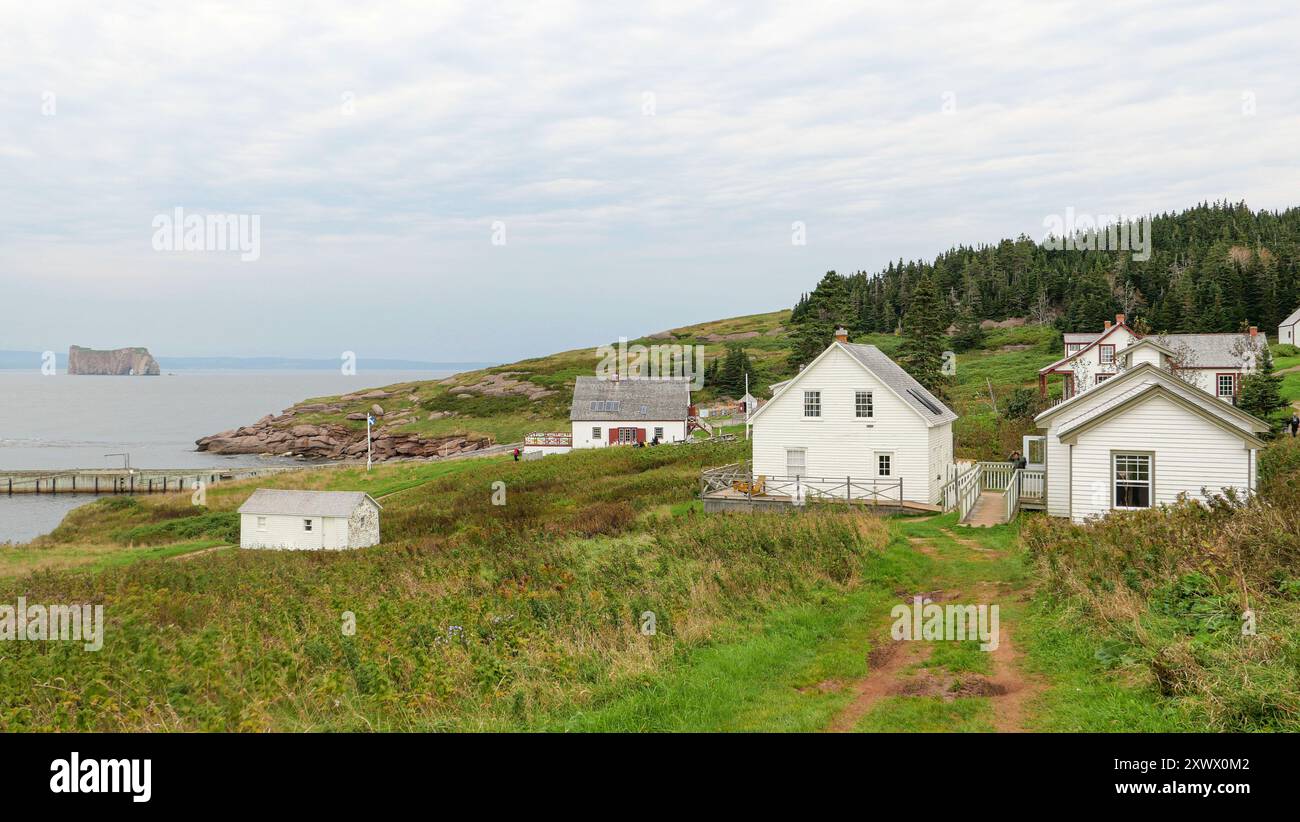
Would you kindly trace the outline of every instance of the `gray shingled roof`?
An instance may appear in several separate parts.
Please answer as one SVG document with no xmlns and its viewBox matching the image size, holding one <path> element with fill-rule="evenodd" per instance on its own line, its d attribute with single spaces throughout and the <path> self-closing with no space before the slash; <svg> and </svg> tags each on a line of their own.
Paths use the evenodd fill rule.
<svg viewBox="0 0 1300 822">
<path fill-rule="evenodd" d="M 1179 334 L 1151 335 L 1151 338 L 1174 351 L 1179 358 L 1179 365 L 1186 367 L 1239 367 L 1243 365 L 1241 356 L 1236 353 L 1236 348 L 1250 345 L 1250 338 L 1248 334 L 1221 333 L 1217 334 Z"/>
<path fill-rule="evenodd" d="M 363 492 L 330 492 L 266 489 L 257 489 L 238 510 L 242 514 L 341 517 L 349 517 L 364 500 L 375 501 Z"/>
<path fill-rule="evenodd" d="M 1067 332 L 1063 334 L 1063 340 L 1066 344 L 1077 343 L 1091 343 L 1102 335 L 1099 333 L 1073 332 Z"/>
<path fill-rule="evenodd" d="M 847 351 L 906 402 L 918 411 L 928 424 L 935 425 L 955 420 L 958 416 L 932 394 L 896 363 L 875 346 L 866 344 L 843 344 Z"/>
<path fill-rule="evenodd" d="M 664 380 L 648 378 L 603 379 L 592 376 L 581 376 L 576 379 L 570 415 L 570 421 L 634 421 L 639 419 L 668 421 L 687 419 L 690 402 L 690 381 L 683 379 Z"/>
<path fill-rule="evenodd" d="M 1300 322 L 1300 308 L 1298 308 L 1279 324 L 1281 326 L 1288 326 Z"/>
</svg>

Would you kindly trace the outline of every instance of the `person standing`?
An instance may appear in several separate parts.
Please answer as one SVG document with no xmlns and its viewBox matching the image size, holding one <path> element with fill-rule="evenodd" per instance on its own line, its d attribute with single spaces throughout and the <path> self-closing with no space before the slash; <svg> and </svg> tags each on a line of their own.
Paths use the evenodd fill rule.
<svg viewBox="0 0 1300 822">
<path fill-rule="evenodd" d="M 1297 431 L 1300 430 L 1300 418 L 1294 410 L 1288 423 L 1291 435 L 1293 438 L 1297 436 Z"/>
</svg>

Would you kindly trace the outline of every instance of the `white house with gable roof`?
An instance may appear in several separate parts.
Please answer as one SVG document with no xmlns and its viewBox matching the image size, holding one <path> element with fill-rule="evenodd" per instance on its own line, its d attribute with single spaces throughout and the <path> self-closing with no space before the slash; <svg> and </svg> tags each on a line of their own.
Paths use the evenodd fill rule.
<svg viewBox="0 0 1300 822">
<path fill-rule="evenodd" d="M 1175 502 L 1182 495 L 1198 500 L 1230 490 L 1244 496 L 1256 490 L 1258 450 L 1264 446 L 1258 435 L 1269 430 L 1268 424 L 1219 399 L 1170 371 L 1164 362 L 1168 349 L 1148 338 L 1128 347 L 1125 366 L 1113 377 L 1039 414 L 1034 421 L 1040 435 L 1025 438 L 1030 470 L 1042 473 L 1048 514 L 1081 522 L 1121 510 L 1138 510 Z"/>
<path fill-rule="evenodd" d="M 1095 387 L 1116 376 L 1132 365 L 1146 360 L 1160 366 L 1189 384 L 1232 404 L 1240 391 L 1242 377 L 1254 372 L 1260 349 L 1267 342 L 1254 326 L 1244 333 L 1171 334 L 1140 335 L 1127 325 L 1124 314 L 1117 314 L 1114 324 L 1108 321 L 1100 333 L 1064 333 L 1064 357 L 1038 371 L 1040 393 L 1045 399 L 1047 392 L 1047 380 L 1053 376 L 1063 377 L 1063 398 L 1067 399 Z M 1140 342 L 1156 343 L 1141 349 L 1132 348 Z"/>
<path fill-rule="evenodd" d="M 685 441 L 689 433 L 691 412 L 690 379 L 629 378 L 581 376 L 576 379 L 570 416 L 573 448 L 588 448 L 658 442 L 669 443 Z"/>
<path fill-rule="evenodd" d="M 937 502 L 953 461 L 953 412 L 875 346 L 847 343 L 847 333 L 840 329 L 831 345 L 792 379 L 773 386 L 774 396 L 751 416 L 753 476 L 822 478 L 843 483 L 849 477 L 856 483 L 901 484 L 900 499 L 929 505 Z"/>
</svg>

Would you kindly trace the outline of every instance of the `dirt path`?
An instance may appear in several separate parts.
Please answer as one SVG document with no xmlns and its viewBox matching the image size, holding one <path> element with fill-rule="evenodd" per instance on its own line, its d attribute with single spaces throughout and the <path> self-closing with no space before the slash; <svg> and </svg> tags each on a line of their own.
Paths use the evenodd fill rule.
<svg viewBox="0 0 1300 822">
<path fill-rule="evenodd" d="M 932 649 L 928 643 L 912 642 L 896 642 L 887 637 L 874 648 L 868 658 L 869 673 L 854 686 L 855 694 L 853 701 L 835 717 L 828 729 L 832 732 L 851 732 L 879 701 L 900 691 L 907 671 L 928 659 Z"/>
<path fill-rule="evenodd" d="M 220 545 L 208 548 L 176 555 L 169 558 L 174 561 L 183 561 L 191 559 L 195 557 L 210 553 L 227 548 L 236 547 L 231 545 Z"/>
<path fill-rule="evenodd" d="M 982 544 L 977 535 L 945 528 L 939 533 L 952 543 L 942 547 L 931 538 L 907 534 L 908 546 L 938 562 L 932 583 L 950 583 L 950 588 L 926 592 L 921 595 L 936 603 L 956 601 L 962 604 L 999 604 L 998 647 L 988 652 L 987 675 L 967 669 L 949 670 L 942 665 L 927 665 L 939 641 L 895 641 L 886 634 L 870 651 L 867 675 L 853 685 L 853 700 L 836 715 L 826 730 L 833 732 L 851 732 L 887 697 L 928 697 L 950 702 L 957 699 L 979 698 L 989 700 L 987 715 L 994 730 L 1001 733 L 1026 732 L 1030 702 L 1046 687 L 1042 681 L 1024 672 L 1023 655 L 1015 641 L 1015 607 L 1008 613 L 1005 604 L 1027 600 L 1029 588 L 1012 584 L 997 561 L 1006 553 L 993 545 Z M 900 601 L 909 602 L 910 596 L 900 596 Z"/>
</svg>

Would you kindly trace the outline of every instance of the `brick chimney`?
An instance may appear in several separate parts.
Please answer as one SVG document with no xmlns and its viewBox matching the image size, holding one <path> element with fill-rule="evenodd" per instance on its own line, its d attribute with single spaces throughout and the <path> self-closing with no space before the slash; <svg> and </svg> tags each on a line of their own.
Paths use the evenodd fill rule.
<svg viewBox="0 0 1300 822">
<path fill-rule="evenodd" d="M 1112 325 L 1111 321 L 1105 321 L 1104 324 L 1104 330 L 1109 330 L 1112 326 Z"/>
<path fill-rule="evenodd" d="M 848 343 L 848 330 L 842 327 L 835 328 L 834 336 L 837 341 L 841 343 Z"/>
<path fill-rule="evenodd" d="M 1123 313 L 1116 313 L 1115 325 L 1120 325 L 1125 323 L 1126 315 Z"/>
<path fill-rule="evenodd" d="M 1258 336 L 1258 330 L 1257 326 L 1249 326 L 1249 334 L 1252 338 Z"/>
</svg>

